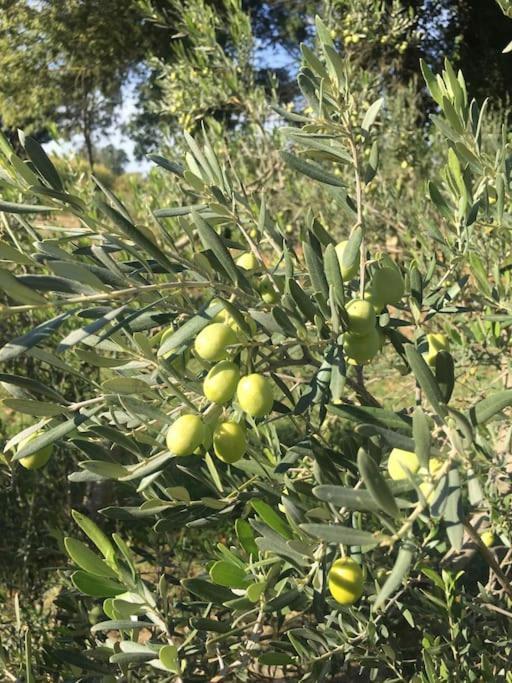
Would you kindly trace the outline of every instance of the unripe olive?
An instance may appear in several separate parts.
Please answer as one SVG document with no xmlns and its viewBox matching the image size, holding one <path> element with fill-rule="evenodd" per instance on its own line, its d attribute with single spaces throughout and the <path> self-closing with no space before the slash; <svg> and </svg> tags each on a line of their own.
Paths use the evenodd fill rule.
<svg viewBox="0 0 512 683">
<path fill-rule="evenodd" d="M 417 472 L 420 466 L 420 463 L 415 452 L 405 450 L 398 448 L 394 448 L 389 455 L 387 468 L 391 479 L 396 480 L 407 479 L 407 470 L 413 474 Z"/>
<path fill-rule="evenodd" d="M 167 446 L 170 452 L 178 456 L 186 456 L 191 454 L 203 443 L 205 436 L 205 430 L 203 421 L 199 416 L 190 414 L 181 416 L 171 425 L 167 433 L 166 440 Z"/>
<path fill-rule="evenodd" d="M 365 291 L 363 299 L 371 304 L 376 314 L 378 314 L 383 310 L 383 305 L 380 301 L 375 299 L 375 297 L 370 288 L 370 290 Z"/>
<path fill-rule="evenodd" d="M 356 277 L 359 271 L 359 256 L 357 255 L 354 261 L 347 267 L 343 265 L 343 255 L 346 248 L 348 244 L 348 240 L 344 240 L 337 244 L 335 248 L 342 276 L 343 281 L 347 282 L 351 280 Z"/>
<path fill-rule="evenodd" d="M 231 327 L 224 323 L 213 323 L 206 326 L 196 337 L 194 347 L 197 354 L 200 358 L 209 361 L 217 361 L 226 358 L 227 354 L 227 347 L 237 343 L 238 339 Z"/>
<path fill-rule="evenodd" d="M 249 271 L 257 269 L 260 265 L 258 261 L 252 252 L 247 252 L 242 254 L 237 258 L 236 263 L 239 267 Z"/>
<path fill-rule="evenodd" d="M 203 384 L 203 391 L 207 399 L 215 403 L 222 404 L 226 403 L 232 399 L 236 391 L 240 376 L 239 367 L 234 363 L 225 359 L 216 364 L 208 373 Z"/>
<path fill-rule="evenodd" d="M 425 468 L 421 468 L 418 473 L 424 478 L 435 475 L 443 465 L 443 461 L 436 457 L 430 457 L 429 462 L 428 473 Z M 430 504 L 434 497 L 435 487 L 433 483 L 427 480 L 420 483 L 419 488 L 426 501 Z"/>
<path fill-rule="evenodd" d="M 225 307 L 223 310 L 219 311 L 212 320 L 213 323 L 223 323 L 229 326 L 234 331 L 238 338 L 239 338 L 246 334 L 242 329 L 237 321 L 233 317 Z M 257 329 L 255 321 L 248 315 L 244 315 L 244 318 L 252 333 L 255 334 Z M 223 303 L 218 300 L 214 300 L 210 303 Z"/>
<path fill-rule="evenodd" d="M 258 288 L 259 293 L 262 299 L 265 303 L 272 304 L 276 303 L 280 298 L 280 294 L 276 290 L 272 282 L 268 276 L 265 276 L 261 281 Z"/>
<path fill-rule="evenodd" d="M 352 334 L 363 336 L 369 334 L 376 324 L 376 316 L 372 305 L 367 301 L 359 299 L 352 299 L 346 306 L 346 310 L 349 321 L 349 329 Z"/>
<path fill-rule="evenodd" d="M 364 582 L 362 568 L 351 558 L 347 557 L 343 557 L 334 562 L 328 574 L 328 585 L 330 593 L 336 602 L 342 605 L 351 605 L 359 600 L 363 592 L 363 588 Z"/>
<path fill-rule="evenodd" d="M 363 364 L 370 361 L 378 352 L 380 348 L 380 338 L 377 331 L 374 327 L 369 333 L 363 336 L 354 334 L 350 332 L 344 334 L 343 341 L 344 351 L 349 360 L 353 360 L 357 364 Z"/>
<path fill-rule="evenodd" d="M 482 541 L 486 547 L 490 547 L 494 544 L 495 540 L 495 536 L 493 532 L 489 529 L 487 529 L 480 534 L 480 537 Z"/>
<path fill-rule="evenodd" d="M 404 295 L 405 287 L 403 277 L 399 269 L 391 266 L 385 266 L 376 270 L 371 281 L 370 290 L 373 302 L 375 306 L 382 304 L 382 307 L 387 304 L 397 305 Z"/>
<path fill-rule="evenodd" d="M 25 468 L 31 470 L 36 470 L 44 467 L 47 463 L 53 452 L 53 445 L 49 444 L 32 454 L 19 460 L 20 464 Z M 41 432 L 34 432 L 20 442 L 17 449 L 19 451 L 29 443 L 41 435 Z"/>
<path fill-rule="evenodd" d="M 237 461 L 245 454 L 247 445 L 245 430 L 244 426 L 234 422 L 221 422 L 215 429 L 213 435 L 213 441 L 214 453 L 218 458 L 227 463 L 232 463 Z"/>
<path fill-rule="evenodd" d="M 432 334 L 427 334 L 428 350 L 423 356 L 426 362 L 431 366 L 435 367 L 437 356 L 440 350 L 449 351 L 450 346 L 448 338 L 443 333 L 430 333 Z"/>
<path fill-rule="evenodd" d="M 237 399 L 242 410 L 253 417 L 262 417 L 267 415 L 271 412 L 273 404 L 273 394 L 271 382 L 261 374 L 254 373 L 241 378 L 237 388 Z"/>
</svg>

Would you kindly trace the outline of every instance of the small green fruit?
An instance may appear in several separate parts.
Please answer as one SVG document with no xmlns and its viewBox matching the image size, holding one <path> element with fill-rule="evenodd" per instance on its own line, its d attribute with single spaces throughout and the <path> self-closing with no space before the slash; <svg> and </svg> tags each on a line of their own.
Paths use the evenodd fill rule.
<svg viewBox="0 0 512 683">
<path fill-rule="evenodd" d="M 261 281 L 258 288 L 259 293 L 261 297 L 264 302 L 269 304 L 273 304 L 278 302 L 280 298 L 280 294 L 276 290 L 272 282 L 268 276 L 265 276 Z"/>
<path fill-rule="evenodd" d="M 228 463 L 233 463 L 240 459 L 245 454 L 247 445 L 245 430 L 244 426 L 234 422 L 223 422 L 218 425 L 214 431 L 213 438 L 214 453 L 222 461 Z"/>
<path fill-rule="evenodd" d="M 205 430 L 203 421 L 198 415 L 183 415 L 176 420 L 170 427 L 167 433 L 166 441 L 169 451 L 177 456 L 186 456 L 192 454 L 203 442 L 205 438 Z"/>
<path fill-rule="evenodd" d="M 237 258 L 236 263 L 237 265 L 245 270 L 251 271 L 257 269 L 260 265 L 258 261 L 252 252 L 247 252 L 242 254 Z"/>
<path fill-rule="evenodd" d="M 389 455 L 387 468 L 391 479 L 398 480 L 407 479 L 408 471 L 412 474 L 416 473 L 420 467 L 420 463 L 415 452 L 396 448 L 394 448 Z"/>
<path fill-rule="evenodd" d="M 349 321 L 349 329 L 351 334 L 362 336 L 369 334 L 376 324 L 376 316 L 372 305 L 367 301 L 359 299 L 353 299 L 345 306 Z"/>
<path fill-rule="evenodd" d="M 364 292 L 364 300 L 369 302 L 372 306 L 376 314 L 378 314 L 382 311 L 383 307 L 383 306 L 380 302 L 375 300 L 375 296 L 370 289 Z"/>
<path fill-rule="evenodd" d="M 36 470 L 45 466 L 52 455 L 54 445 L 50 444 L 32 454 L 19 460 L 20 464 L 25 468 L 31 470 Z M 17 450 L 19 451 L 30 442 L 41 435 L 41 432 L 34 432 L 24 439 L 18 444 Z"/>
<path fill-rule="evenodd" d="M 450 344 L 448 339 L 443 333 L 434 333 L 430 334 L 427 334 L 428 350 L 423 356 L 425 360 L 430 366 L 435 367 L 436 363 L 436 359 L 439 351 L 449 351 Z"/>
<path fill-rule="evenodd" d="M 348 244 L 348 240 L 344 240 L 337 244 L 335 248 L 342 276 L 343 281 L 347 282 L 351 280 L 356 277 L 359 271 L 359 256 L 357 256 L 353 263 L 352 263 L 347 267 L 343 266 L 343 255 Z"/>
<path fill-rule="evenodd" d="M 197 354 L 200 358 L 209 361 L 216 361 L 221 360 L 227 357 L 227 347 L 231 345 L 236 344 L 238 340 L 236 334 L 231 327 L 224 323 L 212 323 L 205 327 L 196 337 L 194 347 Z"/>
<path fill-rule="evenodd" d="M 232 399 L 235 393 L 240 377 L 239 367 L 234 363 L 225 359 L 216 364 L 208 373 L 203 384 L 203 391 L 207 399 L 215 403 L 222 404 L 226 403 Z"/>
<path fill-rule="evenodd" d="M 370 287 L 372 302 L 375 306 L 382 304 L 381 308 L 385 305 L 389 304 L 394 305 L 398 304 L 403 297 L 405 289 L 404 280 L 399 269 L 391 266 L 384 266 L 376 271 L 373 276 Z"/>
<path fill-rule="evenodd" d="M 262 417 L 267 415 L 271 412 L 273 404 L 273 395 L 272 386 L 269 380 L 260 374 L 254 373 L 241 378 L 237 388 L 237 399 L 242 410 L 253 417 Z"/>
<path fill-rule="evenodd" d="M 229 326 L 235 333 L 238 337 L 247 336 L 238 323 L 225 308 L 216 314 L 212 321 L 214 323 L 223 323 Z M 243 317 L 254 335 L 257 329 L 255 321 L 247 314 Z M 214 300 L 210 303 L 223 303 L 217 300 Z"/>
<path fill-rule="evenodd" d="M 334 562 L 328 574 L 328 584 L 329 590 L 332 596 L 337 603 L 348 606 L 353 604 L 359 600 L 363 592 L 364 579 L 361 567 L 351 557 L 343 557 Z"/>
<path fill-rule="evenodd" d="M 489 529 L 487 529 L 480 534 L 480 537 L 482 541 L 486 547 L 490 547 L 494 544 L 495 540 L 495 536 L 493 532 Z"/>
<path fill-rule="evenodd" d="M 380 348 L 380 338 L 377 331 L 374 327 L 366 336 L 358 335 L 348 332 L 344 334 L 343 343 L 344 351 L 350 362 L 351 360 L 356 364 L 363 364 L 370 361 L 378 352 Z"/>
</svg>

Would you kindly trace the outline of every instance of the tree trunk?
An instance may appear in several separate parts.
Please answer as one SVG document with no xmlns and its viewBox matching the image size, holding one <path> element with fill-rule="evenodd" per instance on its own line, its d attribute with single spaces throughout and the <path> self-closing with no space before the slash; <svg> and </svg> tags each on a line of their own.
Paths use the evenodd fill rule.
<svg viewBox="0 0 512 683">
<path fill-rule="evenodd" d="M 93 171 L 94 164 L 93 143 L 92 145 L 91 133 L 90 129 L 86 123 L 84 126 L 84 138 L 85 146 L 87 154 L 87 159 L 91 172 Z"/>
</svg>

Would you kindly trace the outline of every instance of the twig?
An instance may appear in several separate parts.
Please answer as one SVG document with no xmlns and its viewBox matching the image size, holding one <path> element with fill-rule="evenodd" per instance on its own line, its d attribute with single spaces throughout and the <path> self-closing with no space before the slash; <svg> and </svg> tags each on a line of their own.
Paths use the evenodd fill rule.
<svg viewBox="0 0 512 683">
<path fill-rule="evenodd" d="M 482 555 L 494 572 L 498 581 L 508 596 L 512 598 L 512 588 L 508 579 L 502 570 L 494 555 L 484 543 L 479 535 L 470 522 L 467 520 L 463 523 L 466 531 Z"/>
</svg>

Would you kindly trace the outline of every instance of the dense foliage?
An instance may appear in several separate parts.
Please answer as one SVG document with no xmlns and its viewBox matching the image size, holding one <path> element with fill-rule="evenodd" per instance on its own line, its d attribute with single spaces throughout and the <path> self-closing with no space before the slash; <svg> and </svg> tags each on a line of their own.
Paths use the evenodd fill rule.
<svg viewBox="0 0 512 683">
<path fill-rule="evenodd" d="M 315 45 L 302 45 L 297 96 L 255 80 L 252 27 L 239 2 L 226 1 L 223 28 L 233 50 L 218 42 L 219 15 L 200 0 L 182 5 L 178 23 L 189 42 L 176 45 L 174 69 L 159 61 L 164 105 L 186 130 L 152 158 L 156 166 L 145 182 L 136 177 L 117 187 L 53 162 L 34 138 L 20 134 L 18 154 L 3 136 L 0 140 L 2 235 L 0 247 L 1 382 L 6 423 L 2 475 L 6 490 L 4 542 L 18 549 L 2 566 L 7 621 L 0 660 L 8 680 L 120 680 L 484 681 L 509 680 L 512 588 L 510 582 L 510 405 L 512 157 L 506 111 L 498 104 L 471 99 L 463 74 L 446 61 L 437 75 L 422 61 L 415 78 L 399 79 L 396 66 L 419 37 L 414 17 L 376 5 L 366 18 L 354 4 L 355 30 L 337 22 L 336 2 L 315 23 Z M 392 44 L 379 63 L 370 58 L 386 35 Z M 186 87 L 193 71 L 197 90 Z"/>
</svg>

